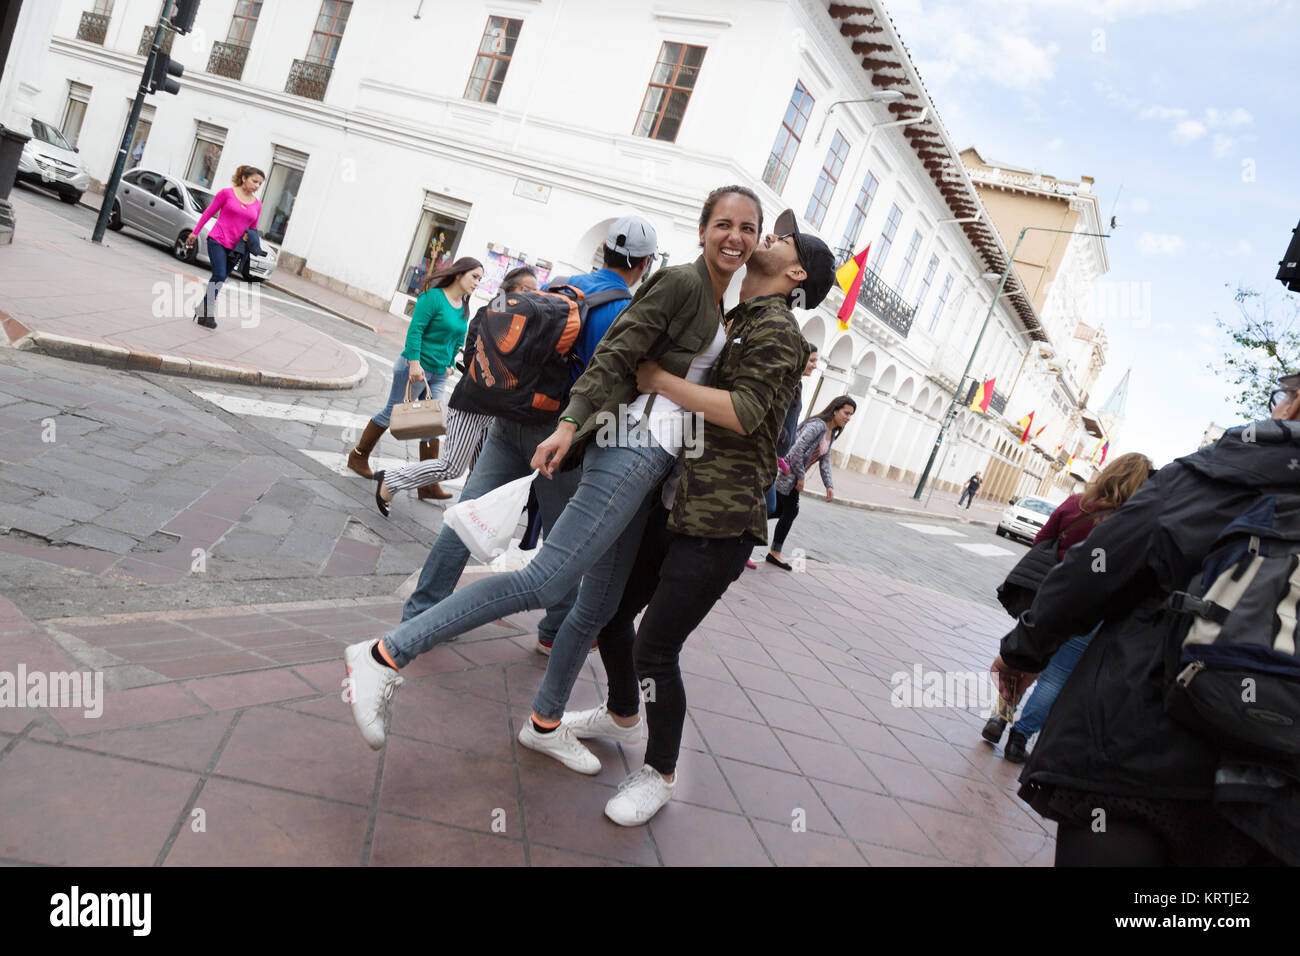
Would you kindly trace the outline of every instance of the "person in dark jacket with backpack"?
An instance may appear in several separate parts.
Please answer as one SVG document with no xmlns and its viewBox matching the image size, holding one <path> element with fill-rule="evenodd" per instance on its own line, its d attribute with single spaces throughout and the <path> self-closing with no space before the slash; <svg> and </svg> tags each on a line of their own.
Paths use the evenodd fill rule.
<svg viewBox="0 0 1300 956">
<path fill-rule="evenodd" d="M 1139 453 L 1129 453 L 1117 457 L 1093 478 L 1082 493 L 1071 495 L 1056 508 L 1034 539 L 1035 548 L 1043 542 L 1056 543 L 1054 558 L 1058 563 L 1071 547 L 1086 540 L 1098 523 L 1119 509 L 1154 473 L 1150 459 Z M 1053 656 L 1048 667 L 1033 685 L 1030 697 L 1013 727 L 1003 754 L 1005 759 L 1017 763 L 1025 762 L 1029 738 L 1041 730 L 1056 698 L 1094 636 L 1090 633 L 1073 637 Z M 988 721 L 982 733 L 984 739 L 995 744 L 999 741 L 1007 723 L 996 712 Z"/>
<path fill-rule="evenodd" d="M 1263 519 L 1300 537 L 1295 511 L 1300 494 L 1300 376 L 1287 376 L 1270 398 L 1273 419 L 1229 430 L 1216 444 L 1167 465 L 1047 575 L 1033 603 L 1002 643 L 992 669 L 1004 694 L 1013 701 L 1067 639 L 1105 621 L 1059 697 L 1022 774 L 1020 796 L 1046 818 L 1058 821 L 1056 865 L 1223 865 L 1300 864 L 1300 771 L 1295 760 L 1270 762 L 1242 755 L 1205 727 L 1194 729 L 1166 712 L 1164 702 L 1182 666 L 1177 652 L 1187 620 L 1167 607 L 1171 595 L 1194 586 L 1222 531 L 1255 505 Z M 1255 613 L 1273 616 L 1277 608 L 1258 607 Z"/>
</svg>

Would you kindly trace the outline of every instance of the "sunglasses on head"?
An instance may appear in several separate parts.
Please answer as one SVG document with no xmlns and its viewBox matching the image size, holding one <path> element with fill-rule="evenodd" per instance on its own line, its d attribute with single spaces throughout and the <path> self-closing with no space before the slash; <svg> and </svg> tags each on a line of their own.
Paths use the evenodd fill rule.
<svg viewBox="0 0 1300 956">
<path fill-rule="evenodd" d="M 1292 401 L 1299 390 L 1295 388 L 1278 388 L 1271 392 L 1269 399 L 1269 408 L 1275 408 L 1287 402 Z"/>
</svg>

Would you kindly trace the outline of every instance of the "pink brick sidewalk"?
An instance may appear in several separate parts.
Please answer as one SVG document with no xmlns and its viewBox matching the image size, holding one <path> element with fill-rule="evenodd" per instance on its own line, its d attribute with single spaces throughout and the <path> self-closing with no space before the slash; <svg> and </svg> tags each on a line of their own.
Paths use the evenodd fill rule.
<svg viewBox="0 0 1300 956">
<path fill-rule="evenodd" d="M 603 818 L 602 808 L 627 773 L 641 765 L 642 749 L 591 741 L 604 769 L 596 777 L 581 777 L 514 741 L 546 665 L 533 650 L 536 612 L 493 625 L 436 648 L 409 667 L 396 698 L 391 736 L 382 754 L 366 748 L 340 695 L 345 644 L 386 631 L 401 615 L 396 600 L 374 599 L 33 621 L 0 598 L 0 672 L 104 670 L 108 687 L 99 718 L 72 707 L 0 708 L 0 863 L 70 865 L 976 865 L 1049 865 L 1055 831 L 1016 798 L 1018 769 L 982 740 L 979 706 L 894 707 L 891 677 L 898 672 L 986 673 L 1008 620 L 999 610 L 879 576 L 834 566 L 811 565 L 806 573 L 747 571 L 687 643 L 682 661 L 690 701 L 676 797 L 647 827 L 624 829 Z M 603 699 L 604 673 L 595 654 L 573 690 L 572 707 L 591 707 Z"/>
<path fill-rule="evenodd" d="M 15 191 L 11 199 L 20 209 L 21 227 L 12 245 L 0 249 L 0 324 L 10 344 L 82 361 L 272 386 L 348 388 L 365 379 L 367 365 L 357 354 L 328 335 L 279 311 L 260 297 L 260 289 L 230 280 L 222 291 L 222 304 L 234 314 L 223 318 L 219 312 L 216 332 L 201 328 L 190 320 L 193 304 L 209 274 L 178 261 L 161 266 L 154 257 L 140 255 L 139 240 L 109 232 L 102 246 L 89 242 L 88 231 L 55 216 Z"/>
</svg>

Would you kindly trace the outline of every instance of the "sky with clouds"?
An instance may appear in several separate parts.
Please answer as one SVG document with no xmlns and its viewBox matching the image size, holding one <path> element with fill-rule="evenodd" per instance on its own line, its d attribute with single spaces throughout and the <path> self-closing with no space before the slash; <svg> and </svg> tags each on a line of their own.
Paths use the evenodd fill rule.
<svg viewBox="0 0 1300 956">
<path fill-rule="evenodd" d="M 985 157 L 1074 181 L 1092 175 L 1104 218 L 1116 214 L 1120 227 L 1107 242 L 1111 268 L 1094 299 L 1110 342 L 1106 367 L 1092 393 L 1098 408 L 1128 368 L 1133 368 L 1126 417 L 1110 452 L 1143 451 L 1160 465 L 1195 449 L 1208 424 L 1239 424 L 1227 381 L 1207 366 L 1219 363 L 1231 344 L 1214 319 L 1236 314 L 1232 294 L 1241 284 L 1264 292 L 1270 311 L 1289 315 L 1285 290 L 1273 277 L 1300 216 L 1300 66 L 1300 3 L 1296 0 L 1212 2 L 1205 0 L 884 0 L 957 148 L 974 144 Z"/>
</svg>

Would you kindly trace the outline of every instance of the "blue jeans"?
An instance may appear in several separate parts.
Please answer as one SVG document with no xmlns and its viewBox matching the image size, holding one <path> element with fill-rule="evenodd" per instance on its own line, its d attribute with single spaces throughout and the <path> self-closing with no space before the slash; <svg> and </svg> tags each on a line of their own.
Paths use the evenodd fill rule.
<svg viewBox="0 0 1300 956">
<path fill-rule="evenodd" d="M 220 288 L 229 276 L 228 258 L 232 253 L 209 235 L 206 241 L 211 273 L 211 277 L 206 285 L 203 306 L 203 315 L 214 318 L 215 312 L 215 305 Z"/>
<path fill-rule="evenodd" d="M 1012 728 L 1029 738 L 1041 730 L 1055 700 L 1099 628 L 1101 624 L 1087 635 L 1074 637 L 1056 651 L 1046 668 L 1035 682 L 1020 715 Z"/>
<path fill-rule="evenodd" d="M 386 406 L 380 414 L 373 417 L 374 422 L 384 428 L 389 426 L 392 408 L 405 400 L 406 389 L 409 378 L 410 363 L 406 358 L 399 356 L 394 366 L 393 378 Z M 429 399 L 441 399 L 445 389 L 446 375 L 432 375 L 426 370 L 427 384 L 422 393 L 419 385 L 412 387 L 412 398 L 420 398 L 423 392 L 428 392 Z"/>
<path fill-rule="evenodd" d="M 767 517 L 770 519 L 777 516 L 778 503 L 775 483 L 765 491 L 765 500 Z"/>
<path fill-rule="evenodd" d="M 648 447 L 593 445 L 586 450 L 579 486 L 530 564 L 520 571 L 492 575 L 450 595 L 446 600 L 404 621 L 383 638 L 392 660 L 401 667 L 446 639 L 520 611 L 552 605 L 581 583 L 578 598 L 556 635 L 546 674 L 533 706 L 541 718 L 561 718 L 569 692 L 597 635 L 616 609 L 638 547 L 655 492 L 676 459 L 652 442 Z"/>
<path fill-rule="evenodd" d="M 531 473 L 530 461 L 538 444 L 551 434 L 551 426 L 523 425 L 498 418 L 494 420 L 480 454 L 465 484 L 460 500 L 473 500 L 502 485 Z M 444 526 L 428 556 L 415 590 L 404 605 L 402 621 L 407 621 L 434 607 L 451 595 L 471 555 L 455 531 Z M 553 527 L 577 488 L 581 474 L 576 471 L 559 472 L 549 481 L 540 475 L 532 484 L 538 498 L 543 533 L 549 538 Z M 539 638 L 551 642 L 578 595 L 576 587 L 548 606 L 548 613 L 539 625 Z"/>
</svg>

